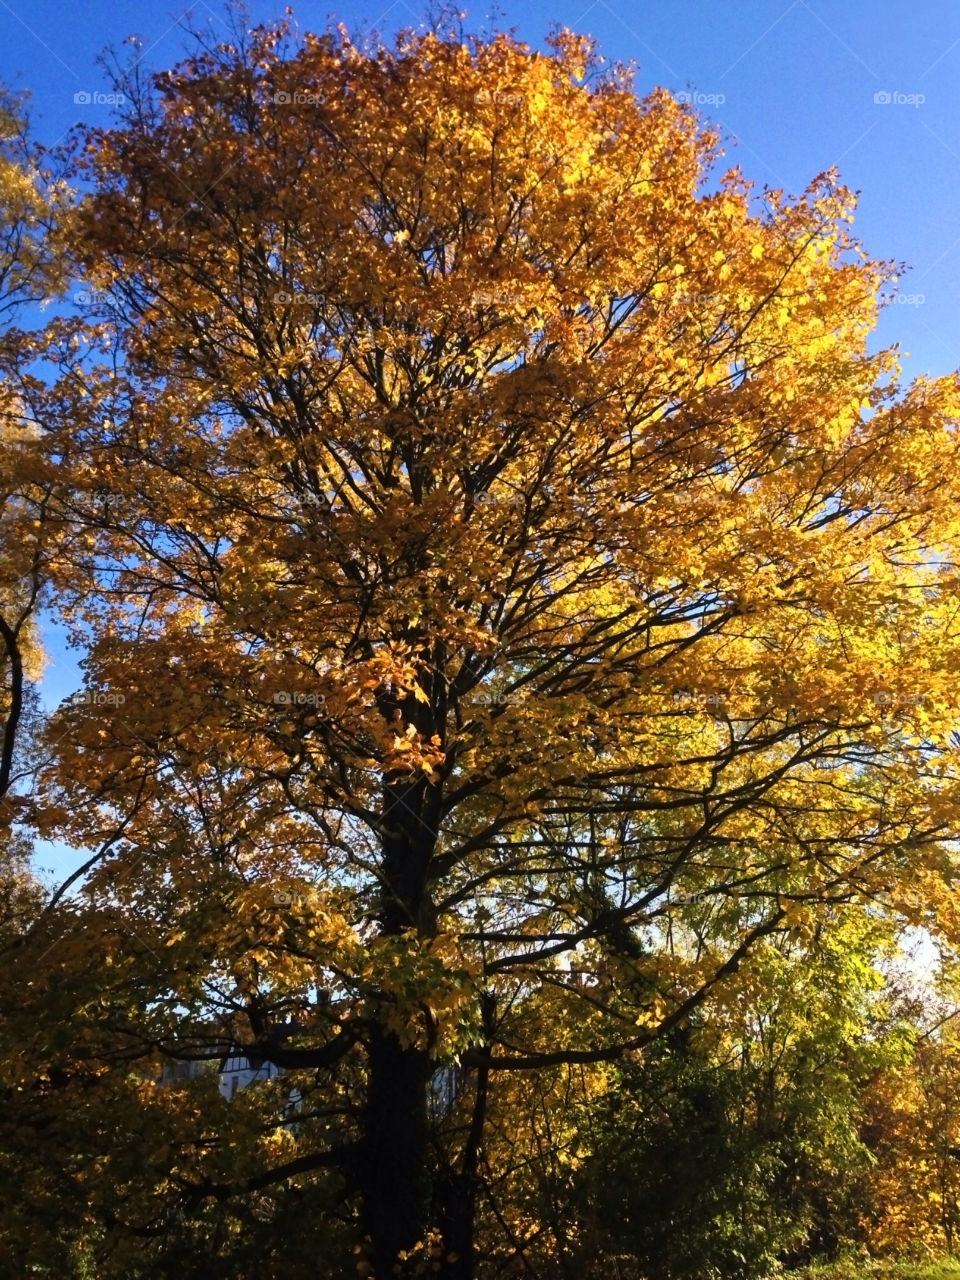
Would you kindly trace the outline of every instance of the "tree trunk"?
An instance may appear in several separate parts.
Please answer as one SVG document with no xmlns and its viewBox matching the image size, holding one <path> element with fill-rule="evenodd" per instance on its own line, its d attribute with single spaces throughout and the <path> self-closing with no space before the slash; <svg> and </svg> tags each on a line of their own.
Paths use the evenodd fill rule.
<svg viewBox="0 0 960 1280">
<path fill-rule="evenodd" d="M 422 1242 L 430 1224 L 432 1188 L 427 1115 L 427 1094 L 434 1067 L 429 1043 L 425 1048 L 421 1028 L 411 1029 L 417 1043 L 405 1045 L 381 1025 L 373 1027 L 368 1044 L 368 1088 L 363 1120 L 362 1209 L 364 1228 L 372 1243 L 372 1259 L 376 1280 L 395 1280 L 397 1256 Z M 423 778 L 385 780 L 379 923 L 381 934 L 395 936 L 414 928 L 421 938 L 433 935 L 435 924 L 427 887 L 427 871 L 436 842 L 435 826 L 423 815 L 431 813 L 436 803 Z M 427 1022 L 428 1040 L 432 1029 Z"/>
<path fill-rule="evenodd" d="M 365 1231 L 372 1241 L 372 1260 L 377 1280 L 395 1280 L 394 1266 L 399 1253 L 413 1248 L 424 1236 L 429 1224 L 431 1185 L 428 1158 L 426 1096 L 432 1065 L 422 1049 L 403 1047 L 393 1034 L 375 1029 L 369 1045 L 369 1083 L 364 1128 L 363 1207 Z"/>
<path fill-rule="evenodd" d="M 461 1169 L 451 1171 L 445 1183 L 438 1191 L 438 1217 L 443 1239 L 444 1259 L 440 1274 L 441 1280 L 472 1280 L 474 1272 L 474 1228 L 478 1182 L 478 1169 L 486 1116 L 489 1073 L 488 1068 L 482 1067 L 478 1071 L 471 1124 L 463 1152 Z"/>
</svg>

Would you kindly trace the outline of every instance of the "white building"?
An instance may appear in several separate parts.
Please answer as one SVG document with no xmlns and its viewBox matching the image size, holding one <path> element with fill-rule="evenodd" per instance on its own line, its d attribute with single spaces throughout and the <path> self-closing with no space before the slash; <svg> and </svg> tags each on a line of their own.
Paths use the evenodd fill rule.
<svg viewBox="0 0 960 1280">
<path fill-rule="evenodd" d="M 255 1081 L 272 1079 L 281 1074 L 281 1069 L 274 1064 L 266 1062 L 254 1064 L 244 1054 L 237 1054 L 220 1060 L 219 1073 L 219 1084 L 221 1095 L 225 1098 L 233 1098 L 239 1088 L 245 1087 Z"/>
<path fill-rule="evenodd" d="M 231 1051 L 234 1047 L 223 1043 L 221 1055 L 213 1058 L 199 1059 L 173 1059 L 165 1062 L 159 1082 L 165 1084 L 193 1079 L 213 1070 L 217 1070 L 220 1095 L 227 1099 L 233 1098 L 238 1090 L 256 1081 L 272 1079 L 281 1074 L 281 1069 L 272 1063 L 255 1063 L 241 1052 Z"/>
</svg>

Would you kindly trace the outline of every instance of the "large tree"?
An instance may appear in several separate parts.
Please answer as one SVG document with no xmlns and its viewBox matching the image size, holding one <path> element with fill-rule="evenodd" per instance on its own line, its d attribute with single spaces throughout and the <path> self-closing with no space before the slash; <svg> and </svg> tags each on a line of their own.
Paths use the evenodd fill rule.
<svg viewBox="0 0 960 1280">
<path fill-rule="evenodd" d="M 38 806 L 44 829 L 101 852 L 86 881 L 91 915 L 75 931 L 101 959 L 100 1022 L 84 1014 L 86 1057 L 111 1065 L 157 1054 L 213 1054 L 224 1033 L 280 1067 L 323 1102 L 276 1151 L 248 1132 L 244 1159 L 209 1135 L 167 1146 L 168 1194 L 133 1202 L 126 1226 L 162 1233 L 170 1217 L 289 1185 L 359 1210 L 369 1269 L 381 1280 L 425 1250 L 451 1278 L 475 1275 L 472 1235 L 488 1105 L 507 1076 L 634 1055 L 748 977 L 756 943 L 777 932 L 831 926 L 825 903 L 894 892 L 941 893 L 959 801 L 949 722 L 958 658 L 953 551 L 959 481 L 955 378 L 899 386 L 896 353 L 866 347 L 892 268 L 869 260 L 849 233 L 854 199 L 829 172 L 798 197 L 753 192 L 736 170 L 718 173 L 718 137 L 662 90 L 638 100 L 624 71 L 602 72 L 588 42 L 565 32 L 539 54 L 512 40 L 406 35 L 392 48 L 354 45 L 342 31 L 295 42 L 282 25 L 198 54 L 147 86 L 127 80 L 122 118 L 78 147 L 77 182 L 89 190 L 63 236 L 64 251 L 89 292 L 88 357 L 69 349 L 45 413 L 50 452 L 72 488 L 57 512 L 74 530 L 75 590 L 63 602 L 88 647 L 86 703 L 66 706 L 51 732 L 61 741 Z M 439 1082 L 456 1080 L 463 1123 L 441 1160 L 431 1142 Z"/>
</svg>

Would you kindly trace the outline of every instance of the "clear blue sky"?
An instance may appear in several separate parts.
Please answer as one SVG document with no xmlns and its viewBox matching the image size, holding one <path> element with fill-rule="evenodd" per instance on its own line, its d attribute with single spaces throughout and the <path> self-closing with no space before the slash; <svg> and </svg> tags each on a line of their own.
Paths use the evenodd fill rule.
<svg viewBox="0 0 960 1280">
<path fill-rule="evenodd" d="M 538 47 L 555 23 L 593 35 L 606 58 L 635 61 L 639 92 L 656 85 L 705 96 L 701 110 L 722 129 L 728 157 L 755 183 L 799 191 L 820 171 L 836 164 L 847 186 L 862 192 L 856 230 L 873 256 L 905 262 L 912 268 L 901 282 L 903 298 L 882 316 L 877 343 L 898 342 L 912 357 L 904 362 L 904 374 L 947 373 L 960 365 L 960 54 L 960 2 L 952 0 L 740 0 L 504 0 L 492 17 L 488 2 L 467 10 L 468 29 L 512 28 L 531 45 Z M 145 64 L 160 70 L 177 60 L 184 49 L 186 10 L 167 0 L 0 0 L 0 83 L 31 92 L 30 112 L 35 137 L 54 145 L 76 121 L 106 122 L 109 107 L 75 102 L 75 94 L 110 90 L 96 59 L 101 49 L 140 36 Z M 420 23 L 425 10 L 404 0 L 351 0 L 336 9 L 313 3 L 294 5 L 294 17 L 303 29 L 323 29 L 331 17 L 354 29 L 376 27 L 384 33 Z M 52 629 L 47 640 L 52 659 L 44 699 L 53 704 L 80 684 L 75 664 Z M 192 22 L 228 38 L 222 7 L 201 2 L 192 5 Z M 252 21 L 281 15 L 284 4 L 250 0 Z M 56 855 L 43 861 L 60 869 L 77 864 L 75 856 Z"/>
</svg>

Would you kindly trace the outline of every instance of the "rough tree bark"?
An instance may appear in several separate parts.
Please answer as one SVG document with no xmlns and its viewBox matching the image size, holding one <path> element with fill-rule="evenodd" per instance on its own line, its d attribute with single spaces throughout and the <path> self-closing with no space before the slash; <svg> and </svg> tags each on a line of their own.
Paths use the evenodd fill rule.
<svg viewBox="0 0 960 1280">
<path fill-rule="evenodd" d="M 394 1280 L 398 1254 L 414 1248 L 424 1237 L 430 1224 L 431 1178 L 427 1108 L 428 1087 L 434 1068 L 430 1047 L 433 1028 L 425 1012 L 427 1036 L 407 1045 L 383 1025 L 372 1028 L 368 1044 L 368 1088 L 363 1117 L 361 1185 L 364 1227 L 370 1241 L 376 1280 Z M 436 842 L 436 827 L 432 819 L 437 800 L 424 780 L 386 778 L 384 786 L 384 823 L 381 896 L 379 919 L 381 933 L 395 936 L 414 927 L 420 937 L 430 937 L 436 928 L 427 886 L 429 865 Z"/>
</svg>

